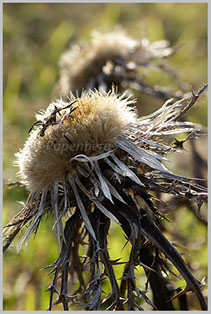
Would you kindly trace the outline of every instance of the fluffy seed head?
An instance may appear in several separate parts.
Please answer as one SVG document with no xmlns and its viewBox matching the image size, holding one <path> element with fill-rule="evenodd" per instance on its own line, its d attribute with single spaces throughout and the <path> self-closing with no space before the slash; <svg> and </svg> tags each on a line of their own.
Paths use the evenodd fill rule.
<svg viewBox="0 0 211 314">
<path fill-rule="evenodd" d="M 76 170 L 75 161 L 70 159 L 77 155 L 82 154 L 89 157 L 101 154 L 114 148 L 116 140 L 126 131 L 127 127 L 136 121 L 136 114 L 128 105 L 134 102 L 124 95 L 120 96 L 116 95 L 113 91 L 107 94 L 103 93 L 90 91 L 84 94 L 69 108 L 70 104 L 74 99 L 73 95 L 69 104 L 60 100 L 50 104 L 45 111 L 37 115 L 37 119 L 41 125 L 32 131 L 22 151 L 17 154 L 18 159 L 17 163 L 20 169 L 20 174 L 27 187 L 33 192 L 38 192 L 51 185 L 64 179 L 67 174 L 73 174 Z M 75 110 L 70 113 L 70 108 Z M 58 112 L 54 115 L 55 110 Z"/>
<path fill-rule="evenodd" d="M 60 87 L 60 91 L 62 95 L 66 95 L 70 90 L 79 90 L 87 84 L 88 80 L 97 76 L 108 60 L 112 61 L 116 58 L 125 56 L 135 48 L 137 44 L 137 42 L 129 37 L 121 30 L 116 31 L 111 33 L 102 34 L 97 32 L 92 32 L 92 39 L 90 43 L 79 46 L 77 45 L 74 46 L 62 56 L 60 63 L 61 71 Z"/>
</svg>

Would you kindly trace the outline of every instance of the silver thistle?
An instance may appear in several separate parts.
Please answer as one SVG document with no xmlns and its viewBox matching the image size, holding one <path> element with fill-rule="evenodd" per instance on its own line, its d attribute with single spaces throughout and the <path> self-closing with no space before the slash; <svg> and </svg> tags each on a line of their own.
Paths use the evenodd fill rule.
<svg viewBox="0 0 211 314">
<path fill-rule="evenodd" d="M 22 151 L 17 154 L 20 171 L 24 184 L 30 191 L 30 195 L 23 209 L 6 227 L 6 239 L 5 250 L 19 231 L 27 224 L 27 228 L 19 243 L 19 247 L 25 242 L 26 247 L 32 234 L 36 233 L 41 220 L 48 212 L 53 212 L 55 219 L 56 237 L 60 255 L 58 259 L 52 266 L 55 272 L 53 282 L 49 289 L 51 293 L 50 308 L 59 302 L 63 303 L 64 309 L 68 309 L 68 302 L 77 302 L 77 296 L 67 296 L 67 278 L 64 273 L 68 271 L 67 265 L 71 254 L 71 249 L 77 234 L 82 244 L 84 234 L 88 234 L 90 239 L 87 254 L 88 263 L 83 265 L 90 268 L 90 281 L 83 294 L 83 299 L 89 309 L 99 309 L 101 295 L 99 257 L 114 288 L 115 278 L 109 263 L 106 244 L 103 240 L 101 231 L 107 235 L 110 220 L 120 224 L 134 247 L 144 242 L 143 237 L 147 237 L 175 266 L 187 282 L 187 289 L 195 290 L 203 310 L 207 308 L 201 291 L 199 282 L 194 278 L 178 252 L 162 234 L 154 221 L 162 215 L 156 208 L 148 192 L 152 190 L 172 194 L 193 200 L 200 206 L 207 200 L 207 190 L 196 182 L 196 179 L 183 177 L 172 173 L 165 164 L 168 160 L 167 155 L 171 153 L 180 153 L 180 147 L 174 141 L 174 136 L 183 133 L 188 133 L 187 139 L 196 137 L 200 132 L 200 127 L 190 122 L 184 122 L 178 121 L 181 116 L 188 111 L 206 87 L 206 86 L 190 99 L 188 106 L 184 106 L 185 98 L 175 102 L 171 98 L 157 111 L 145 117 L 138 118 L 134 109 L 130 106 L 136 102 L 126 95 L 117 95 L 114 89 L 108 93 L 95 91 L 84 92 L 79 99 L 70 95 L 69 102 L 57 101 L 49 105 L 46 111 L 37 116 L 37 121 Z M 109 297 L 114 299 L 110 309 L 124 309 L 120 291 L 116 288 Z M 53 298 L 60 268 L 62 270 L 63 282 L 61 287 L 60 296 L 53 304 Z M 130 279 L 137 297 L 142 297 L 151 305 L 155 307 L 145 294 L 136 287 L 134 274 L 130 272 Z M 133 306 L 140 308 L 131 296 L 127 301 Z M 141 207 L 140 198 L 144 199 L 149 209 Z M 62 217 L 67 217 L 65 230 L 62 221 Z M 99 224 L 103 226 L 101 230 Z"/>
</svg>

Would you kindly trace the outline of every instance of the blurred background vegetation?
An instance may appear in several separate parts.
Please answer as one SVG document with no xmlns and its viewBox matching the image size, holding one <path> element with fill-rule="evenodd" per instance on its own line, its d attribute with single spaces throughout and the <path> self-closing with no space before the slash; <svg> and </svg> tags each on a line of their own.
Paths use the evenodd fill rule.
<svg viewBox="0 0 211 314">
<path fill-rule="evenodd" d="M 4 135 L 3 141 L 4 177 L 4 183 L 17 181 L 17 169 L 13 165 L 15 158 L 15 154 L 23 145 L 28 135 L 28 131 L 35 119 L 33 115 L 41 109 L 45 109 L 53 98 L 55 85 L 59 77 L 58 61 L 62 53 L 73 43 L 79 40 L 90 40 L 90 32 L 94 29 L 100 31 L 111 31 L 117 24 L 122 25 L 130 36 L 136 38 L 147 36 L 150 41 L 167 39 L 173 47 L 183 45 L 177 53 L 168 58 L 168 63 L 180 74 L 183 81 L 190 85 L 196 92 L 207 80 L 207 3 L 171 3 L 107 4 L 103 3 L 89 4 L 54 4 L 46 3 L 36 4 L 4 3 L 3 8 L 3 79 L 4 101 L 3 111 Z M 52 229 L 53 221 L 50 217 L 47 222 L 42 222 L 35 240 L 31 240 L 26 252 L 23 247 L 17 255 L 18 238 L 5 255 L 3 264 L 4 310 L 46 310 L 49 302 L 49 292 L 44 292 L 50 282 L 47 270 L 39 271 L 42 267 L 53 263 L 58 256 L 55 237 Z M 175 214 L 172 223 L 168 223 L 168 230 L 172 231 L 166 236 L 172 241 L 184 246 L 180 251 L 186 254 L 184 258 L 199 281 L 206 275 L 207 260 L 206 227 L 198 222 L 191 212 L 184 208 L 179 208 Z M 18 202 L 26 202 L 27 192 L 24 188 L 9 188 L 4 187 L 4 201 L 3 226 L 23 207 Z M 110 234 L 110 241 L 108 245 L 112 260 L 121 257 L 125 262 L 128 258 L 128 248 L 121 250 L 125 242 L 122 232 L 118 226 L 113 225 Z M 207 104 L 205 98 L 198 102 L 189 114 L 188 119 L 206 126 L 207 122 Z M 141 113 L 147 114 L 160 106 L 161 101 L 143 95 L 141 103 Z M 168 77 L 152 70 L 147 79 L 149 83 L 171 86 L 172 82 Z M 187 174 L 187 165 L 181 157 L 177 173 Z M 145 277 L 140 266 L 137 278 L 143 288 Z M 199 307 L 193 295 L 189 295 L 189 301 L 195 310 Z M 205 158 L 207 149 L 205 138 L 201 151 Z M 121 264 L 117 269 L 117 278 L 121 278 L 123 268 Z M 108 292 L 110 288 L 109 283 L 105 281 L 104 290 Z M 61 310 L 59 304 L 54 310 Z M 208 293 L 205 286 L 204 294 Z"/>
</svg>

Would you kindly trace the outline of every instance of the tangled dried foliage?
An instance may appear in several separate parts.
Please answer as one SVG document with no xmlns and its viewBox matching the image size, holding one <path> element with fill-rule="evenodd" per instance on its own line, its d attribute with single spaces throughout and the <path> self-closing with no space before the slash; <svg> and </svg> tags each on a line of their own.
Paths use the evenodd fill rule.
<svg viewBox="0 0 211 314">
<path fill-rule="evenodd" d="M 54 213 L 57 242 L 60 253 L 58 259 L 47 268 L 52 268 L 53 280 L 48 289 L 50 293 L 49 311 L 58 303 L 62 303 L 64 310 L 69 310 L 70 304 L 79 304 L 90 310 L 98 310 L 101 303 L 102 280 L 108 277 L 113 291 L 103 300 L 109 310 L 142 310 L 139 299 L 142 299 L 155 309 L 170 310 L 174 309 L 172 299 L 176 297 L 180 299 L 190 290 L 195 292 L 203 310 L 208 309 L 200 288 L 200 283 L 192 274 L 181 255 L 163 234 L 160 228 L 160 218 L 165 218 L 164 214 L 157 207 L 157 200 L 151 191 L 166 193 L 196 202 L 199 208 L 207 199 L 207 189 L 197 183 L 196 179 L 179 176 L 169 171 L 163 163 L 167 160 L 165 156 L 171 153 L 180 153 L 183 144 L 173 138 L 176 134 L 189 133 L 185 140 L 200 136 L 200 127 L 192 123 L 179 120 L 192 106 L 205 89 L 206 84 L 197 94 L 193 94 L 189 102 L 184 106 L 184 99 L 172 103 L 172 99 L 168 101 L 157 111 L 145 117 L 138 118 L 130 105 L 132 101 L 124 95 L 120 96 L 113 90 L 109 92 L 89 91 L 76 98 L 72 95 L 69 103 L 61 101 L 50 104 L 46 111 L 39 116 L 23 149 L 18 156 L 18 162 L 23 181 L 31 192 L 23 209 L 6 227 L 6 235 L 4 249 L 6 250 L 16 235 L 27 225 L 27 229 L 21 239 L 19 248 L 25 240 L 27 245 L 32 234 L 37 232 L 41 219 L 50 213 Z M 113 267 L 121 262 L 111 260 L 107 246 L 107 240 L 111 219 L 120 225 L 132 247 L 129 259 L 125 264 L 124 272 L 119 288 Z M 180 292 L 171 285 L 165 274 L 173 273 L 167 259 L 175 266 L 186 282 L 186 288 Z M 146 288 L 143 292 L 137 285 L 134 273 L 137 264 L 143 267 L 147 277 Z M 80 285 L 76 292 L 71 291 L 71 278 L 77 278 Z M 153 301 L 147 297 L 148 283 L 152 289 Z M 87 251 L 82 259 L 79 252 L 81 246 Z M 88 283 L 84 278 L 84 271 L 89 273 Z M 54 293 L 58 293 L 58 298 L 53 301 Z M 63 230 L 62 218 L 66 220 Z"/>
</svg>

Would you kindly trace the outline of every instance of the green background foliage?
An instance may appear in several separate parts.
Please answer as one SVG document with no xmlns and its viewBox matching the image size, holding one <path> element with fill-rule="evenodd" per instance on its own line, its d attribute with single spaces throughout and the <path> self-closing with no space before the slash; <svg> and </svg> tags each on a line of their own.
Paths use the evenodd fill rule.
<svg viewBox="0 0 211 314">
<path fill-rule="evenodd" d="M 14 154 L 22 147 L 28 135 L 28 131 L 35 119 L 33 115 L 41 109 L 45 109 L 54 98 L 55 90 L 55 85 L 59 77 L 59 69 L 58 64 L 61 54 L 74 42 L 80 40 L 89 40 L 91 30 L 106 31 L 111 31 L 117 24 L 122 25 L 129 35 L 135 38 L 140 38 L 146 35 L 151 41 L 167 39 L 173 47 L 182 46 L 176 55 L 171 56 L 168 61 L 181 75 L 182 80 L 195 90 L 201 87 L 207 81 L 207 3 L 187 4 L 172 3 L 106 4 L 66 4 L 60 3 L 52 4 L 48 3 L 34 4 L 7 4 L 3 4 L 3 76 L 4 104 L 3 108 L 4 136 L 3 140 L 4 183 L 18 180 L 16 175 L 17 169 L 13 165 L 15 158 Z M 26 251 L 22 248 L 17 255 L 17 239 L 4 257 L 3 271 L 4 301 L 4 310 L 44 310 L 48 307 L 49 293 L 44 291 L 50 283 L 51 277 L 47 276 L 48 270 L 39 271 L 40 268 L 54 262 L 58 256 L 54 231 L 52 232 L 53 218 L 49 217 L 47 221 L 42 222 L 35 240 L 31 240 Z M 174 216 L 172 223 L 168 223 L 168 230 L 172 231 L 166 235 L 172 242 L 176 242 L 185 247 L 179 250 L 186 254 L 185 259 L 196 276 L 200 281 L 206 274 L 207 257 L 206 240 L 206 228 L 198 222 L 191 212 L 184 208 L 178 208 Z M 23 188 L 4 188 L 4 208 L 3 223 L 4 225 L 23 207 L 16 201 L 23 202 L 27 199 L 27 191 Z M 119 226 L 112 225 L 108 247 L 112 260 L 121 257 L 123 262 L 128 260 L 128 245 L 122 250 L 125 240 Z M 207 110 L 205 98 L 197 103 L 188 116 L 191 121 L 207 125 Z M 161 101 L 143 95 L 140 106 L 142 114 L 147 114 L 161 105 Z M 147 77 L 148 82 L 160 85 L 172 86 L 172 82 L 167 76 L 153 70 Z M 142 268 L 138 267 L 140 274 L 136 276 L 140 287 L 144 288 L 144 273 Z M 192 308 L 197 309 L 199 305 L 192 294 L 188 298 Z M 115 266 L 118 279 L 122 276 L 123 265 Z M 109 293 L 110 285 L 106 280 L 103 289 Z M 206 141 L 201 153 L 206 157 Z M 184 169 L 180 167 L 177 172 L 183 173 Z M 59 305 L 54 310 L 62 309 Z M 184 285 L 183 280 L 178 283 Z M 75 306 L 71 309 L 80 309 Z"/>
</svg>

